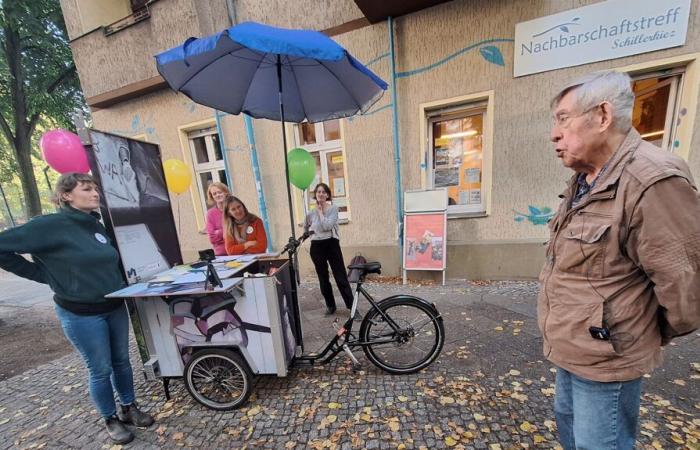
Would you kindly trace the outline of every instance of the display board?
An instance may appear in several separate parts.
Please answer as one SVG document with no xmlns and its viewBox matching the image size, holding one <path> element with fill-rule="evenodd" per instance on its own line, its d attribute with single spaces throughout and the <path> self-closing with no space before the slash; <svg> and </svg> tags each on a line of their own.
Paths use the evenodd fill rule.
<svg viewBox="0 0 700 450">
<path fill-rule="evenodd" d="M 404 219 L 403 242 L 403 280 L 406 284 L 408 270 L 429 270 L 434 271 L 438 270 L 443 272 L 443 285 L 445 280 L 446 260 L 446 224 L 447 192 L 444 188 L 424 191 L 408 191 L 404 193 Z"/>
<path fill-rule="evenodd" d="M 446 225 L 445 214 L 439 213 L 431 213 L 427 214 L 411 214 L 405 216 L 404 233 L 404 269 L 409 270 L 445 270 L 445 252 L 446 242 L 445 235 Z"/>
<path fill-rule="evenodd" d="M 101 211 L 105 226 L 118 247 L 124 272 L 128 283 L 132 284 L 147 279 L 160 272 L 183 262 L 161 161 L 160 151 L 157 145 L 89 129 L 90 145 L 86 146 L 92 174 L 98 181 L 101 193 Z"/>
</svg>

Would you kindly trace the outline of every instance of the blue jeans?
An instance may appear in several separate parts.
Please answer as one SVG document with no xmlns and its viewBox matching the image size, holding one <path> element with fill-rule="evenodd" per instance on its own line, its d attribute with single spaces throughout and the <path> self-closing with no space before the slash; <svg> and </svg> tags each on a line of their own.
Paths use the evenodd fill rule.
<svg viewBox="0 0 700 450">
<path fill-rule="evenodd" d="M 561 443 L 565 450 L 621 450 L 634 449 L 637 432 L 641 392 L 641 378 L 623 382 L 596 382 L 579 377 L 561 368 L 557 368 L 554 410 Z"/>
<path fill-rule="evenodd" d="M 129 359 L 129 319 L 125 304 L 110 313 L 91 315 L 78 315 L 56 305 L 55 309 L 65 335 L 81 355 L 89 371 L 89 389 L 91 397 L 99 412 L 104 417 L 110 417 L 116 414 L 116 406 L 113 391 L 113 385 L 123 405 L 133 404 L 135 398 L 132 370 Z"/>
</svg>

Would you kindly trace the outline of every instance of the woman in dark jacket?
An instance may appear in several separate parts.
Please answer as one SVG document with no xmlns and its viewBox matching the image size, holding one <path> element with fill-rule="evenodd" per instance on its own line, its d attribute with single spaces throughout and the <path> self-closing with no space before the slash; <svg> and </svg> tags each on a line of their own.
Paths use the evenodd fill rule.
<svg viewBox="0 0 700 450">
<path fill-rule="evenodd" d="M 96 211 L 99 207 L 99 194 L 95 180 L 88 174 L 68 173 L 61 176 L 56 183 L 55 201 L 61 207 L 58 213 L 35 217 L 26 224 L 0 233 L 0 267 L 21 277 L 49 285 L 54 292 L 55 309 L 65 335 L 81 355 L 89 371 L 89 391 L 94 404 L 104 419 L 109 436 L 115 443 L 126 444 L 135 437 L 123 424 L 130 423 L 139 427 L 149 427 L 154 421 L 151 416 L 139 410 L 135 402 L 132 368 L 129 361 L 129 318 L 124 301 L 104 299 L 105 295 L 123 287 L 124 283 L 119 266 L 119 255 L 111 243 Z M 118 393 L 121 406 L 117 412 L 113 389 Z M 24 258 L 20 254 L 31 254 L 31 261 Z"/>
<path fill-rule="evenodd" d="M 338 208 L 330 203 L 331 195 L 329 185 L 320 182 L 313 191 L 316 202 L 316 208 L 307 214 L 304 225 L 305 231 L 312 231 L 310 255 L 314 264 L 319 280 L 321 291 L 327 307 L 326 314 L 331 315 L 335 313 L 336 307 L 332 287 L 329 278 L 328 265 L 330 267 L 341 295 L 347 308 L 351 310 L 353 299 L 353 294 L 346 272 L 342 253 L 339 243 L 338 216 Z"/>
</svg>

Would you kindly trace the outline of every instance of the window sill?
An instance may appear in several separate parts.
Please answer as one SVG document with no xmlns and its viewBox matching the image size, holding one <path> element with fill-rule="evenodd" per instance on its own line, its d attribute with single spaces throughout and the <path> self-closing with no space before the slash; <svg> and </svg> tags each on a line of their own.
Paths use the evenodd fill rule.
<svg viewBox="0 0 700 450">
<path fill-rule="evenodd" d="M 146 6 L 121 19 L 108 25 L 103 28 L 104 35 L 107 36 L 114 34 L 138 23 L 142 21 L 146 20 L 150 18 L 150 9 Z"/>
<path fill-rule="evenodd" d="M 449 220 L 456 219 L 475 218 L 479 218 L 488 217 L 488 214 L 485 212 L 462 212 L 458 213 L 447 213 L 447 219 Z"/>
</svg>

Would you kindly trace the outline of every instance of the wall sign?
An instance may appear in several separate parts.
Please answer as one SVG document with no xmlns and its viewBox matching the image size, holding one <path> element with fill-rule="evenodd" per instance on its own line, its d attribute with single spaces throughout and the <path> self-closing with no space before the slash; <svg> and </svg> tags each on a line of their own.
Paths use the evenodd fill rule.
<svg viewBox="0 0 700 450">
<path fill-rule="evenodd" d="M 515 29 L 514 72 L 515 77 L 658 50 L 685 45 L 690 10 L 691 0 L 610 0 L 517 24 Z"/>
</svg>

